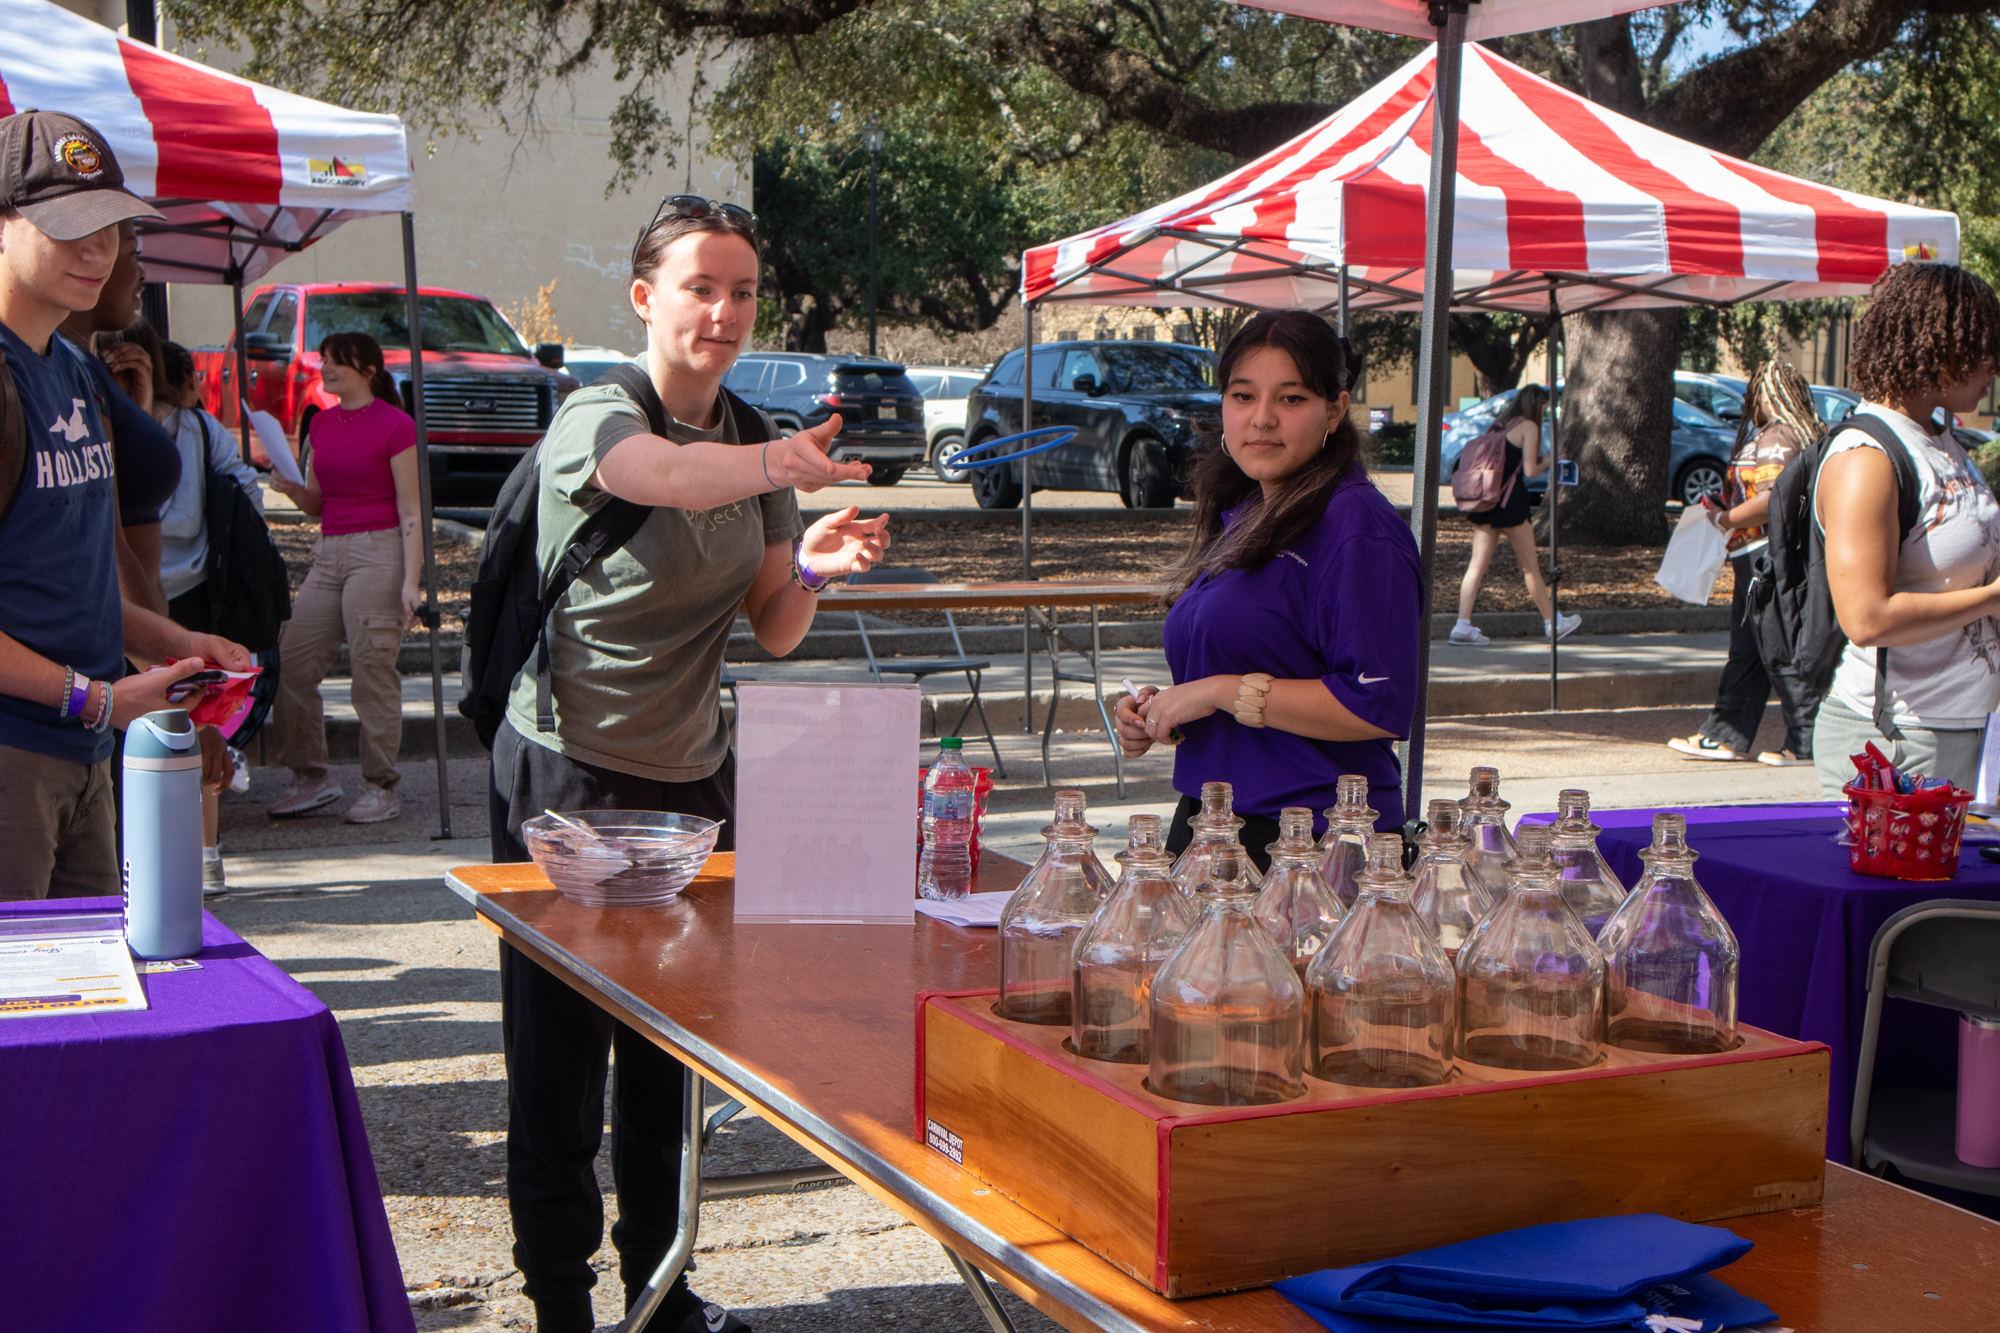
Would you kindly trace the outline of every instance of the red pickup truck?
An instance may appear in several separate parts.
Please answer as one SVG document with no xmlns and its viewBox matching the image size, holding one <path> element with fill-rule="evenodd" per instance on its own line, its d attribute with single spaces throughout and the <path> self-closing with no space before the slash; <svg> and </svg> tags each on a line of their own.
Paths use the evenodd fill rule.
<svg viewBox="0 0 2000 1333">
<path fill-rule="evenodd" d="M 487 299 L 471 293 L 421 287 L 425 411 L 434 480 L 454 491 L 475 490 L 485 494 L 458 497 L 486 505 L 518 458 L 540 438 L 560 401 L 578 386 L 573 377 L 540 364 L 532 352 Z M 408 320 L 404 288 L 375 282 L 266 285 L 253 292 L 243 322 L 249 405 L 276 417 L 297 449 L 314 415 L 336 402 L 320 385 L 318 348 L 324 337 L 337 332 L 367 332 L 383 347 L 387 369 L 410 410 Z M 234 430 L 238 421 L 237 364 L 233 338 L 228 346 L 201 348 L 194 354 L 202 377 L 204 405 Z M 250 459 L 262 467 L 270 466 L 253 432 Z"/>
</svg>

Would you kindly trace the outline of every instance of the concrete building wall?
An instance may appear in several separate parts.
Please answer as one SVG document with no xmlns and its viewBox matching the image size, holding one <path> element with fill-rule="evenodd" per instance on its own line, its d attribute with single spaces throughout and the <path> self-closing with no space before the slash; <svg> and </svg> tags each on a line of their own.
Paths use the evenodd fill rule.
<svg viewBox="0 0 2000 1333">
<path fill-rule="evenodd" d="M 635 235 L 665 195 L 691 193 L 751 205 L 751 167 L 710 154 L 707 128 L 697 107 L 695 132 L 670 169 L 662 162 L 630 188 L 605 195 L 612 172 L 610 115 L 622 90 L 601 60 L 569 84 L 544 90 L 533 128 L 508 131 L 492 116 L 473 121 L 470 134 L 438 139 L 427 153 L 422 134 L 413 133 L 418 282 L 483 294 L 509 313 L 535 302 L 538 291 L 553 281 L 556 321 L 569 342 L 637 351 L 644 333 L 629 305 L 629 254 Z M 272 270 L 261 282 L 403 281 L 400 220 L 384 217 L 351 222 Z M 233 321 L 228 287 L 175 283 L 168 288 L 171 334 L 189 346 L 226 341 Z M 73 11 L 123 32 L 125 0 L 60 0 Z M 691 77 L 664 88 L 660 98 L 679 127 L 688 116 Z M 732 56 L 721 46 L 706 73 L 704 97 L 727 82 Z M 215 51 L 204 57 L 217 68 L 234 69 L 245 60 L 242 52 Z M 163 25 L 162 46 L 175 50 L 172 25 Z"/>
</svg>

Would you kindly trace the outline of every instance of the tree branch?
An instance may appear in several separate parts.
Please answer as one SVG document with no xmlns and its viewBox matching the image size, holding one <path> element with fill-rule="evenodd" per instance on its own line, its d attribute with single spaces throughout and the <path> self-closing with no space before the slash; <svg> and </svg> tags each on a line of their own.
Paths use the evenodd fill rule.
<svg viewBox="0 0 2000 1333">
<path fill-rule="evenodd" d="M 1291 139 L 1332 113 L 1334 107 L 1317 103 L 1268 101 L 1240 107 L 1222 107 L 1164 77 L 1149 59 L 1118 44 L 1113 24 L 1086 25 L 1046 16 L 1034 0 L 1021 0 L 1019 39 L 1023 50 L 1075 91 L 1101 101 L 1111 118 L 1130 121 L 1198 146 L 1245 158 L 1255 157 Z"/>
</svg>

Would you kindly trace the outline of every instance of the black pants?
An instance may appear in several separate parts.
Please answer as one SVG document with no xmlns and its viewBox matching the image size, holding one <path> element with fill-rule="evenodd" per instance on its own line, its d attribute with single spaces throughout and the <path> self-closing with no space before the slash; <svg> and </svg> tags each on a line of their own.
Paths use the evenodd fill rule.
<svg viewBox="0 0 2000 1333">
<path fill-rule="evenodd" d="M 677 1228 L 686 1068 L 505 942 L 500 947 L 503 1046 L 509 1082 L 508 1197 L 515 1236 L 514 1259 L 537 1311 L 537 1333 L 588 1333 L 595 1325 L 589 1297 L 596 1279 L 589 1263 L 603 1236 L 603 1207 L 593 1164 L 602 1136 L 607 1059 L 616 1051 L 611 1090 L 611 1165 L 621 1219 L 611 1228 L 629 1308 L 664 1255 Z M 546 810 L 612 809 L 665 810 L 730 822 L 733 818 L 734 756 L 711 778 L 682 784 L 640 778 L 569 759 L 502 726 L 495 737 L 490 798 L 493 861 L 527 862 L 520 823 Z M 647 1326 L 670 1331 L 701 1306 L 681 1277 Z M 723 823 L 717 850 L 733 850 L 733 822 Z"/>
<path fill-rule="evenodd" d="M 1278 822 L 1268 817 L 1238 812 L 1238 817 L 1245 821 L 1238 833 L 1238 839 L 1246 849 L 1260 873 L 1268 871 L 1270 857 L 1265 849 L 1281 837 Z M 1167 835 L 1166 850 L 1176 858 L 1194 839 L 1190 820 L 1201 812 L 1201 801 L 1194 797 L 1182 795 L 1174 814 Z"/>
<path fill-rule="evenodd" d="M 1790 668 L 1768 671 L 1752 628 L 1745 622 L 1745 599 L 1755 555 L 1732 557 L 1733 589 L 1729 651 L 1713 711 L 1700 730 L 1701 735 L 1740 754 L 1747 753 L 1757 735 L 1767 703 L 1775 686 L 1787 734 L 1784 747 L 1800 758 L 1812 757 L 1812 726 L 1819 700 Z"/>
</svg>

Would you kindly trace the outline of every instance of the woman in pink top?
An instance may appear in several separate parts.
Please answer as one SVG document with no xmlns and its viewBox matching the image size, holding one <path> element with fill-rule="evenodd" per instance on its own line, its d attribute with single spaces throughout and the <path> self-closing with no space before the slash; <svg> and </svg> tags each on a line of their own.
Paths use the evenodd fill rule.
<svg viewBox="0 0 2000 1333">
<path fill-rule="evenodd" d="M 333 804 L 345 793 L 330 773 L 320 685 L 342 641 L 349 646 L 353 705 L 360 721 L 363 794 L 346 812 L 347 822 L 372 823 L 398 818 L 396 758 L 401 738 L 401 681 L 396 663 L 405 628 L 413 624 L 421 599 L 421 510 L 414 422 L 394 404 L 396 393 L 377 341 L 362 333 L 338 333 L 320 343 L 322 383 L 339 404 L 311 419 L 304 486 L 274 477 L 271 484 L 322 523 L 311 566 L 280 639 L 280 679 L 275 718 L 278 760 L 294 774 L 285 792 L 266 811 L 271 817 L 297 817 Z"/>
</svg>

